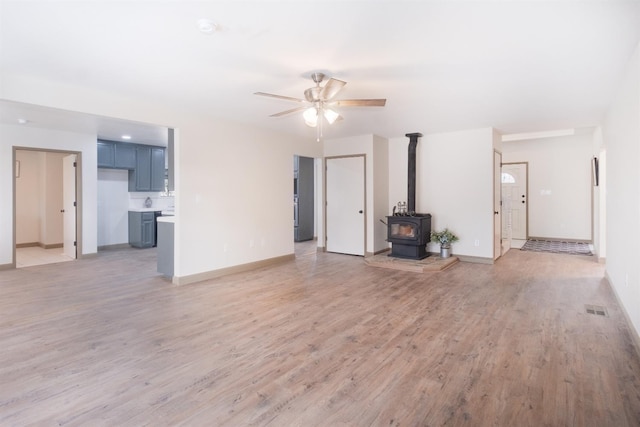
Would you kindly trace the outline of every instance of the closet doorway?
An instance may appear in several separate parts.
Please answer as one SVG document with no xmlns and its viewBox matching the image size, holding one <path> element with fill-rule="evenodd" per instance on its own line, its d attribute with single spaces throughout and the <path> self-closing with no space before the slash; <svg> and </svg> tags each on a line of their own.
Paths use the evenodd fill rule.
<svg viewBox="0 0 640 427">
<path fill-rule="evenodd" d="M 78 226 L 78 207 L 77 198 L 79 153 L 62 151 L 15 148 L 15 171 L 14 175 L 15 193 L 14 213 L 15 223 L 14 228 L 15 234 L 14 259 L 17 268 L 70 261 L 77 258 Z"/>
</svg>

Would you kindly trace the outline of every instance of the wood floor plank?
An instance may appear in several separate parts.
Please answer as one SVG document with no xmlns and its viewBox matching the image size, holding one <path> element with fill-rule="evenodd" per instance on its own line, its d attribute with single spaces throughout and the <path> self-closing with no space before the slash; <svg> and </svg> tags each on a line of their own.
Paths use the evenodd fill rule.
<svg viewBox="0 0 640 427">
<path fill-rule="evenodd" d="M 238 426 L 442 426 L 516 426 L 636 426 L 640 424 L 640 364 L 624 316 L 603 276 L 603 266 L 588 257 L 511 250 L 495 265 L 459 263 L 440 273 L 418 273 L 369 267 L 358 257 L 306 251 L 293 262 L 179 287 L 174 286 L 155 273 L 155 249 L 102 251 L 97 258 L 0 272 L 0 425 L 127 426 L 221 425 Z M 587 315 L 584 304 L 605 306 L 609 316 Z"/>
</svg>

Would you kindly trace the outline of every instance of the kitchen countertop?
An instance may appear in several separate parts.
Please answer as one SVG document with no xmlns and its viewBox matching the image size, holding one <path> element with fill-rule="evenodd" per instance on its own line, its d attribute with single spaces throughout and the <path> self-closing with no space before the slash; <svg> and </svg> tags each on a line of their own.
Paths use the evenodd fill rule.
<svg viewBox="0 0 640 427">
<path fill-rule="evenodd" d="M 161 216 L 157 218 L 157 222 L 168 223 L 175 223 L 175 216 Z"/>
</svg>

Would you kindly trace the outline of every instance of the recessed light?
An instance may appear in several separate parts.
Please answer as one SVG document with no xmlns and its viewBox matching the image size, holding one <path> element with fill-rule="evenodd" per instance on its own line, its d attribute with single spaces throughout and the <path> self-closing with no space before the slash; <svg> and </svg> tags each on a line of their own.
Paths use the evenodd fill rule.
<svg viewBox="0 0 640 427">
<path fill-rule="evenodd" d="M 130 140 L 131 138 L 131 136 L 129 135 L 123 135 L 120 137 L 124 140 Z"/>
<path fill-rule="evenodd" d="M 18 121 L 19 124 L 23 125 L 28 123 L 28 120 L 23 118 L 19 118 Z"/>
<path fill-rule="evenodd" d="M 198 27 L 201 32 L 205 34 L 210 34 L 214 33 L 217 29 L 217 24 L 216 24 L 212 21 L 208 19 L 200 19 L 196 22 L 198 23 Z"/>
</svg>

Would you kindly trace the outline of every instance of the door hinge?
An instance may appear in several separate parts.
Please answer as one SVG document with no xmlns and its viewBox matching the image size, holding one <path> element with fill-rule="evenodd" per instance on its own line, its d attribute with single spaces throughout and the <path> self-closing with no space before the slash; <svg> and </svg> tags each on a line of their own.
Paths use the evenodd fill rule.
<svg viewBox="0 0 640 427">
<path fill-rule="evenodd" d="M 73 203 L 74 208 L 75 207 L 77 207 L 77 203 L 75 200 Z"/>
<path fill-rule="evenodd" d="M 77 162 L 73 162 L 73 167 L 77 167 Z"/>
<path fill-rule="evenodd" d="M 75 240 L 73 243 L 74 247 L 78 246 L 77 245 L 77 243 Z"/>
</svg>

